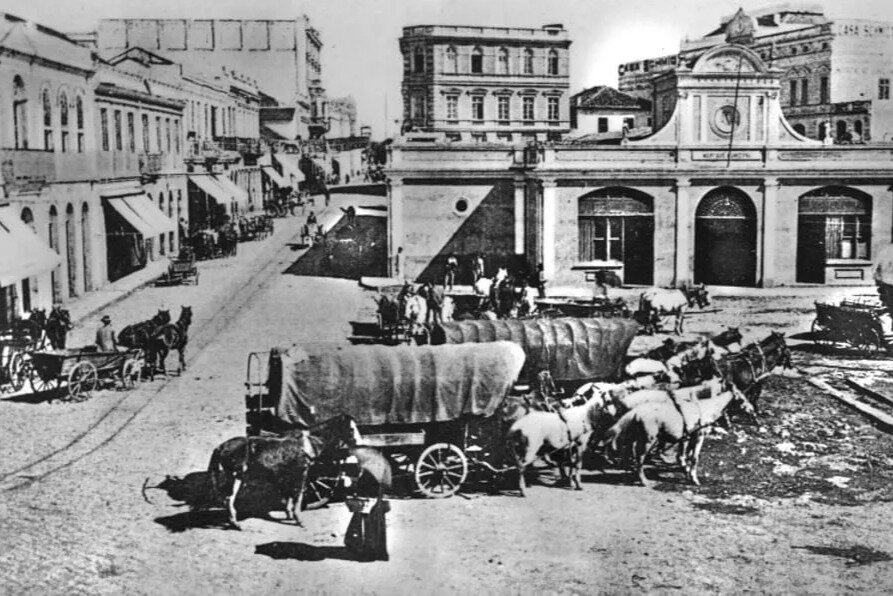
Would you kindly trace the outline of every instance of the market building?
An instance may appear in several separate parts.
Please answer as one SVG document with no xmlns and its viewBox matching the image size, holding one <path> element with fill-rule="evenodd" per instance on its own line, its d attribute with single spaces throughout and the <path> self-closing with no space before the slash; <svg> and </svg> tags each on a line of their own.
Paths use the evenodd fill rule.
<svg viewBox="0 0 893 596">
<path fill-rule="evenodd" d="M 854 19 L 828 19 L 816 5 L 787 4 L 746 14 L 741 9 L 733 16 L 725 18 L 717 29 L 700 38 L 682 41 L 679 53 L 627 63 L 618 67 L 619 90 L 649 100 L 653 99 L 655 77 L 682 66 L 688 67 L 704 53 L 725 42 L 729 34 L 758 54 L 767 65 L 781 71 L 780 88 L 780 104 L 786 118 L 799 133 L 811 138 L 821 140 L 830 135 L 836 143 L 887 142 L 893 140 L 893 104 L 890 93 L 890 83 L 893 78 L 893 23 Z"/>
<path fill-rule="evenodd" d="M 501 142 L 558 139 L 570 130 L 569 97 L 569 66 L 568 51 L 571 41 L 561 25 L 547 25 L 539 29 L 523 28 L 424 25 L 404 27 L 400 47 L 403 58 L 403 80 L 402 84 L 404 131 L 443 132 L 450 141 Z"/>
<path fill-rule="evenodd" d="M 394 144 L 390 180 L 390 255 L 403 246 L 409 277 L 438 279 L 451 252 L 466 261 L 478 250 L 485 255 L 488 276 L 499 265 L 533 270 L 540 263 L 552 285 L 585 285 L 599 269 L 616 271 L 626 284 L 674 286 L 693 282 L 720 285 L 767 287 L 792 284 L 871 284 L 871 257 L 890 242 L 893 217 L 893 145 L 828 145 L 798 134 L 784 116 L 781 103 L 783 70 L 770 67 L 753 48 L 730 42 L 707 50 L 693 63 L 666 72 L 654 82 L 653 135 L 618 146 L 572 142 L 517 145 L 512 153 L 497 144 L 451 143 L 441 134 L 409 134 Z"/>
</svg>

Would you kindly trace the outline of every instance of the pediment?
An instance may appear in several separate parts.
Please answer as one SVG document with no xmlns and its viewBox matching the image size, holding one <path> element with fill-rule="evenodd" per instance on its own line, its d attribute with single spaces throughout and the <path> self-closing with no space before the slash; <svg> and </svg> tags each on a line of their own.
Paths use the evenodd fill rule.
<svg viewBox="0 0 893 596">
<path fill-rule="evenodd" d="M 764 73 L 767 69 L 764 63 L 756 53 L 742 46 L 726 45 L 712 49 L 699 58 L 692 69 L 694 73 L 734 74 L 741 73 Z"/>
</svg>

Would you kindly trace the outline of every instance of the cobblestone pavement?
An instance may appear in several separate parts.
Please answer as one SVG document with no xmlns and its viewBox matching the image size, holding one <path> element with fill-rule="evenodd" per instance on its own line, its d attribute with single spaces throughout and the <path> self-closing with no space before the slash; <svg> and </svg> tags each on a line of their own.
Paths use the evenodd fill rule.
<svg viewBox="0 0 893 596">
<path fill-rule="evenodd" d="M 843 560 L 819 557 L 799 547 L 821 543 L 848 544 L 854 541 L 893 553 L 893 537 L 878 520 L 888 519 L 893 509 L 888 502 L 848 508 L 784 501 L 763 503 L 758 516 L 711 515 L 692 509 L 692 495 L 672 494 L 612 483 L 587 483 L 583 493 L 534 485 L 526 498 L 474 495 L 446 500 L 395 500 L 388 518 L 391 562 L 359 563 L 347 559 L 340 547 L 349 514 L 342 504 L 303 514 L 304 528 L 262 519 L 246 519 L 242 532 L 223 529 L 221 512 L 190 515 L 159 491 L 148 490 L 149 503 L 140 495 L 143 483 L 203 470 L 215 445 L 244 431 L 243 385 L 247 352 L 295 342 L 326 341 L 346 343 L 351 319 L 368 310 L 369 297 L 353 281 L 278 275 L 297 255 L 285 243 L 301 222 L 286 218 L 272 240 L 252 246 L 235 260 L 203 264 L 200 288 L 145 289 L 109 309 L 118 326 L 153 313 L 162 299 L 175 311 L 183 303 L 197 309 L 187 372 L 145 384 L 130 392 L 101 391 L 82 405 L 0 400 L 3 454 L 0 458 L 0 592 L 12 594 L 272 594 L 302 592 L 372 593 L 665 592 L 880 592 L 893 578 L 889 562 L 848 568 Z M 750 335 L 761 335 L 769 328 L 807 329 L 811 298 L 797 297 L 777 302 L 725 300 L 715 302 Z M 716 322 L 692 318 L 691 333 L 715 329 Z M 58 449 L 59 453 L 33 468 L 13 471 Z M 782 322 L 763 312 L 776 309 L 794 313 Z M 74 343 L 89 341 L 90 327 L 84 327 Z M 638 338 L 634 350 L 658 339 Z"/>
</svg>

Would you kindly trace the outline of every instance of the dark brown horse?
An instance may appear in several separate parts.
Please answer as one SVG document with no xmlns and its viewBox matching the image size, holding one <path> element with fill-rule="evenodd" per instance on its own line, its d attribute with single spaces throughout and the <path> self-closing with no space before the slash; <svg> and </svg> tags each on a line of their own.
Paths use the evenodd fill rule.
<svg viewBox="0 0 893 596">
<path fill-rule="evenodd" d="M 135 324 L 124 327 L 118 334 L 117 338 L 120 345 L 130 348 L 138 348 L 146 350 L 151 339 L 156 336 L 160 329 L 171 321 L 170 310 L 160 310 L 151 319 Z"/>
<path fill-rule="evenodd" d="M 178 321 L 162 326 L 147 345 L 147 356 L 153 367 L 157 364 L 157 369 L 166 375 L 166 358 L 171 350 L 177 350 L 179 357 L 179 371 L 181 372 L 186 369 L 185 356 L 185 351 L 188 344 L 188 331 L 192 321 L 192 310 L 190 306 L 182 306 Z"/>
<path fill-rule="evenodd" d="M 47 318 L 45 326 L 46 337 L 53 349 L 65 349 L 67 341 L 67 334 L 73 327 L 69 311 L 58 306 L 54 306 Z"/>
</svg>

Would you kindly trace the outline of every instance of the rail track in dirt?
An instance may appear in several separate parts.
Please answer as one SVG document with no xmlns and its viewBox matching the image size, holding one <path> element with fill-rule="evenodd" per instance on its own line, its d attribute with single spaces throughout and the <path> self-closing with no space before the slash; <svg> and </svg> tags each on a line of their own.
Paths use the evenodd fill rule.
<svg viewBox="0 0 893 596">
<path fill-rule="evenodd" d="M 154 397 L 178 381 L 179 377 L 165 377 L 160 384 L 153 386 L 141 385 L 129 391 L 103 411 L 96 420 L 61 446 L 9 471 L 0 471 L 0 492 L 22 490 L 76 464 L 110 443 L 136 419 L 152 401 Z M 219 295 L 215 297 L 213 309 L 208 318 L 196 319 L 203 325 L 196 325 L 196 331 L 190 339 L 190 354 L 186 359 L 188 364 L 194 362 L 208 345 L 222 332 L 230 320 L 236 317 L 263 288 L 265 282 L 272 278 L 295 258 L 287 246 L 300 236 L 297 232 L 275 248 L 261 253 L 255 261 L 246 265 L 245 270 L 252 273 L 246 276 L 240 276 L 229 286 L 236 289 L 232 295 Z M 250 267 L 259 260 L 265 260 L 264 265 L 257 269 Z"/>
</svg>

